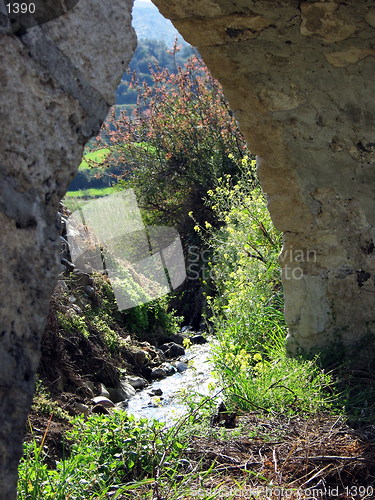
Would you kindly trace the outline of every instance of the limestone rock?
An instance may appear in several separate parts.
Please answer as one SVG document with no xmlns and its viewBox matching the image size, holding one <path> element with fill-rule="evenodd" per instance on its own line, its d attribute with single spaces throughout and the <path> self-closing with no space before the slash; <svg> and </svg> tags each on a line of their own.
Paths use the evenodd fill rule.
<svg viewBox="0 0 375 500">
<path fill-rule="evenodd" d="M 176 363 L 175 366 L 177 370 L 177 372 L 181 373 L 187 370 L 189 367 L 187 363 L 180 361 Z"/>
<path fill-rule="evenodd" d="M 375 28 L 375 8 L 370 8 L 367 13 L 365 17 L 366 22 L 371 26 Z"/>
<path fill-rule="evenodd" d="M 225 0 L 216 0 L 217 9 L 205 8 L 205 14 L 201 14 L 198 2 L 155 0 L 155 4 L 179 27 L 185 39 L 194 41 L 210 70 L 220 82 L 252 151 L 257 157 L 258 172 L 272 218 L 277 228 L 284 232 L 283 258 L 288 250 L 292 261 L 282 260 L 286 316 L 290 333 L 288 341 L 290 351 L 308 350 L 337 341 L 349 346 L 354 345 L 366 334 L 371 338 L 371 350 L 367 346 L 357 358 L 360 365 L 375 346 L 375 316 L 373 304 L 373 277 L 375 273 L 375 251 L 374 154 L 375 101 L 373 96 L 375 75 L 372 50 L 374 9 L 367 1 L 348 2 L 324 1 L 286 2 L 279 1 L 261 2 L 253 0 L 232 3 Z M 224 42 L 218 20 L 231 15 L 238 20 L 239 13 L 250 18 L 256 15 L 271 22 L 252 39 L 244 40 L 237 39 L 238 31 Z M 203 28 L 195 30 L 197 19 L 205 27 L 214 43 L 208 44 Z M 370 277 L 361 287 L 356 279 L 369 273 Z M 355 271 L 347 275 L 340 272 L 346 265 Z M 295 260 L 300 250 L 305 255 L 303 262 Z"/>
<path fill-rule="evenodd" d="M 185 354 L 185 351 L 183 347 L 173 342 L 169 342 L 171 343 L 163 344 L 159 347 L 164 353 L 166 357 L 174 358 L 177 357 L 181 356 Z"/>
<path fill-rule="evenodd" d="M 99 405 L 107 408 L 108 407 L 113 407 L 115 406 L 113 402 L 114 401 L 112 401 L 106 397 L 102 396 L 99 396 L 92 398 L 92 400 L 95 405 Z"/>
<path fill-rule="evenodd" d="M 142 377 L 132 376 L 128 376 L 127 378 L 126 376 L 125 382 L 129 384 L 135 389 L 141 389 L 145 388 L 148 384 L 146 380 Z"/>
<path fill-rule="evenodd" d="M 375 56 L 375 49 L 367 48 L 360 48 L 352 46 L 344 50 L 340 51 L 325 53 L 324 54 L 328 62 L 335 67 L 344 67 L 351 64 L 355 64 L 365 58 L 369 56 Z"/>
<path fill-rule="evenodd" d="M 131 1 L 125 0 L 81 0 L 73 10 L 46 23 L 12 34 L 9 25 L 0 30 L 1 84 L 0 108 L 1 112 L 0 224 L 2 229 L 1 254 L 8 264 L 1 269 L 0 314 L 1 318 L 0 359 L 0 376 L 1 398 L 7 411 L 6 415 L 1 415 L 0 455 L 3 460 L 0 466 L 0 498 L 15 498 L 17 465 L 22 452 L 22 440 L 26 416 L 32 399 L 35 375 L 40 356 L 40 340 L 46 321 L 50 298 L 60 270 L 59 258 L 61 224 L 55 219 L 59 203 L 75 173 L 81 160 L 84 145 L 91 136 L 96 134 L 114 99 L 115 89 L 135 48 L 135 36 L 130 24 Z M 46 0 L 42 7 L 59 3 Z"/>
<path fill-rule="evenodd" d="M 151 378 L 154 379 L 162 379 L 167 377 L 167 371 L 160 367 L 155 367 L 157 368 L 153 368 L 151 372 Z"/>
<path fill-rule="evenodd" d="M 252 15 L 234 15 L 228 16 L 222 16 L 212 19 L 208 18 L 196 19 L 195 24 L 195 29 L 192 34 L 191 43 L 194 45 L 199 41 L 203 41 L 206 46 L 222 44 L 235 41 L 242 41 L 255 39 L 262 31 L 272 24 L 272 20 L 266 18 L 256 14 Z M 191 23 L 191 19 L 176 20 L 175 24 L 178 30 L 184 31 L 185 25 Z"/>
<path fill-rule="evenodd" d="M 342 41 L 350 37 L 356 31 L 356 26 L 341 18 L 339 11 L 339 4 L 335 2 L 303 2 L 300 7 L 302 13 L 301 34 L 306 36 L 315 37 L 327 43 L 334 43 Z"/>
</svg>

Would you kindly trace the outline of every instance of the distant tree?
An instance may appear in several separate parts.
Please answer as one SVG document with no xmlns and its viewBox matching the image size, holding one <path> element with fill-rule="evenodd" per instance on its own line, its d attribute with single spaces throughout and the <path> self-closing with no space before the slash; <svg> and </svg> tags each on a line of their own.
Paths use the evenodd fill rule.
<svg viewBox="0 0 375 500">
<path fill-rule="evenodd" d="M 241 159 L 249 154 L 244 140 L 218 82 L 210 74 L 199 56 L 193 56 L 183 66 L 176 64 L 175 73 L 163 67 L 151 71 L 153 83 L 134 81 L 130 84 L 138 93 L 137 105 L 131 116 L 124 112 L 113 111 L 102 130 L 102 142 L 113 151 L 112 156 L 127 167 L 123 177 L 127 179 L 126 185 L 135 189 L 139 203 L 149 223 L 170 224 L 175 225 L 181 234 L 186 252 L 190 245 L 202 249 L 204 244 L 194 226 L 217 225 L 215 214 L 204 202 L 207 191 L 216 187 L 218 178 L 229 173 L 236 180 Z M 198 283 L 190 285 L 190 292 L 197 296 Z M 170 54 L 176 59 L 178 46 Z M 189 215 L 190 211 L 194 213 L 194 220 Z"/>
<path fill-rule="evenodd" d="M 183 65 L 186 61 L 193 53 L 193 48 L 188 45 L 184 46 L 181 51 L 176 54 L 169 50 L 164 41 L 149 39 L 141 39 L 131 61 L 128 69 L 124 74 L 121 83 L 116 92 L 116 104 L 136 104 L 137 100 L 137 94 L 134 88 L 129 85 L 135 73 L 139 82 L 145 81 L 149 86 L 153 86 L 152 72 L 160 68 L 166 68 L 172 73 L 176 71 L 177 65 Z"/>
<path fill-rule="evenodd" d="M 127 113 L 113 111 L 104 128 L 104 135 L 112 150 L 116 152 L 119 161 L 129 166 L 126 175 L 131 171 L 131 184 L 137 191 L 138 197 L 145 209 L 150 210 L 159 215 L 161 220 L 180 225 L 186 218 L 189 211 L 194 210 L 200 219 L 200 212 L 208 212 L 202 201 L 208 190 L 215 186 L 217 178 L 226 173 L 236 175 L 238 162 L 244 155 L 248 155 L 244 139 L 239 129 L 218 82 L 211 76 L 200 58 L 194 55 L 184 66 L 177 65 L 175 74 L 165 68 L 158 68 L 151 71 L 153 84 L 134 82 L 130 85 L 137 90 L 138 98 L 136 108 L 130 118 Z"/>
</svg>

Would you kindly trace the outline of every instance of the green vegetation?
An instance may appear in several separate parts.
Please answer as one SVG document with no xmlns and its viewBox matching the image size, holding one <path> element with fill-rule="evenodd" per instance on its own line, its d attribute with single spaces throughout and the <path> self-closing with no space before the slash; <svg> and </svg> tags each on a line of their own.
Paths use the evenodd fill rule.
<svg viewBox="0 0 375 500">
<path fill-rule="evenodd" d="M 165 42 L 153 39 L 140 39 L 137 48 L 130 63 L 127 71 L 123 76 L 122 81 L 116 92 L 116 101 L 117 105 L 126 105 L 126 111 L 133 110 L 137 103 L 138 93 L 137 89 L 131 84 L 134 74 L 140 82 L 152 86 L 154 82 L 153 73 L 159 69 L 165 69 L 172 73 L 177 71 L 178 66 L 183 66 L 186 62 L 188 58 L 193 55 L 193 47 L 186 45 L 177 53 L 169 49 Z"/>
<path fill-rule="evenodd" d="M 239 161 L 248 153 L 244 139 L 239 129 L 218 82 L 210 75 L 202 60 L 195 56 L 174 72 L 160 68 L 152 73 L 152 84 L 138 82 L 133 84 L 138 96 L 136 109 L 131 117 L 124 113 L 118 114 L 115 109 L 102 130 L 100 147 L 109 147 L 112 152 L 111 158 L 116 158 L 119 165 L 125 165 L 124 180 L 119 182 L 121 187 L 134 189 L 147 225 L 173 225 L 178 229 L 186 254 L 191 246 L 197 246 L 199 255 L 206 246 L 199 235 L 193 231 L 194 224 L 188 214 L 193 209 L 199 224 L 208 221 L 215 227 L 217 221 L 213 210 L 203 202 L 206 192 L 216 186 L 218 177 L 230 172 L 236 179 Z M 189 274 L 188 279 L 175 296 L 172 305 L 184 319 L 197 328 L 201 322 L 202 300 L 202 284 Z M 106 162 L 111 164 L 108 156 Z"/>
<path fill-rule="evenodd" d="M 101 188 L 103 189 L 97 188 L 86 189 L 75 191 L 68 191 L 65 195 L 69 198 L 82 198 L 86 199 L 96 198 L 100 198 L 116 192 L 116 188 L 114 187 L 109 187 L 105 188 Z"/>
<path fill-rule="evenodd" d="M 77 198 L 90 199 L 102 197 L 112 194 L 117 191 L 115 187 L 108 187 L 106 188 L 93 188 L 81 190 L 73 191 L 68 191 L 66 195 L 69 198 Z"/>
<path fill-rule="evenodd" d="M 203 461 L 196 456 L 192 461 L 188 450 L 195 449 L 202 440 L 219 443 L 262 438 L 265 443 L 286 438 L 284 420 L 299 415 L 305 417 L 326 411 L 337 412 L 332 403 L 332 377 L 320 369 L 317 361 L 287 357 L 285 349 L 286 328 L 282 313 L 283 300 L 277 256 L 281 245 L 281 236 L 273 227 L 268 214 L 264 197 L 254 177 L 254 161 L 245 155 L 238 163 L 239 179 L 234 181 L 229 173 L 217 179 L 217 186 L 208 191 L 205 201 L 214 213 L 217 221 L 216 228 L 208 220 L 201 223 L 190 213 L 195 230 L 206 244 L 211 246 L 210 278 L 203 284 L 207 289 L 206 297 L 211 314 L 209 318 L 212 332 L 217 339 L 213 354 L 216 374 L 224 391 L 216 390 L 216 397 L 221 391 L 229 411 L 239 414 L 249 411 L 273 419 L 269 433 L 256 426 L 251 428 L 245 423 L 232 430 L 209 426 L 218 399 L 195 393 L 181 394 L 189 408 L 189 413 L 170 429 L 155 421 L 139 420 L 118 409 L 110 415 L 92 415 L 87 418 L 76 418 L 65 438 L 66 455 L 50 468 L 42 444 L 35 439 L 25 445 L 25 454 L 20 466 L 19 499 L 58 499 L 153 498 L 173 500 L 194 498 L 194 492 L 199 491 L 199 498 L 220 499 L 225 492 L 225 467 L 216 465 L 223 452 L 210 452 L 213 458 Z M 110 351 L 121 352 L 123 340 L 117 326 L 122 323 L 128 331 L 134 330 L 142 338 L 142 332 L 149 332 L 157 325 L 177 331 L 177 318 L 167 311 L 167 300 L 157 301 L 121 313 L 117 311 L 111 286 L 105 279 L 97 277 L 96 286 L 98 299 L 95 304 L 78 304 L 85 309 L 84 317 L 58 315 L 59 325 L 72 334 L 78 330 L 84 338 L 99 334 Z M 266 485 L 270 483 L 270 473 L 263 467 L 260 472 L 241 470 L 241 476 L 233 483 L 237 491 L 245 491 L 249 484 Z M 74 290 L 74 281 L 67 285 Z M 146 293 L 136 289 L 134 293 Z"/>
<path fill-rule="evenodd" d="M 309 361 L 287 357 L 285 343 L 287 331 L 282 311 L 283 305 L 280 268 L 277 258 L 281 248 L 281 236 L 272 225 L 263 195 L 253 177 L 253 161 L 246 157 L 241 160 L 242 178 L 234 183 L 230 175 L 223 177 L 216 189 L 208 192 L 208 202 L 223 225 L 220 229 L 213 229 L 207 222 L 204 227 L 196 225 L 196 232 L 205 232 L 214 251 L 211 272 L 216 290 L 216 297 L 206 296 L 212 312 L 211 322 L 213 330 L 219 341 L 214 354 L 216 368 L 220 381 L 226 389 L 227 397 L 234 407 L 244 410 L 258 409 L 286 414 L 298 412 L 309 413 L 330 408 L 331 393 L 326 390 L 332 383 L 331 377 L 319 368 L 316 359 Z"/>
<path fill-rule="evenodd" d="M 66 435 L 67 456 L 57 463 L 55 469 L 48 468 L 43 448 L 44 437 L 39 445 L 35 439 L 25 445 L 24 457 L 20 462 L 19 473 L 18 498 L 22 500 L 64 500 L 68 498 L 91 499 L 120 498 L 134 498 L 137 489 L 153 482 L 156 472 L 160 475 L 173 476 L 173 470 L 166 464 L 180 456 L 183 445 L 177 440 L 172 432 L 165 429 L 163 424 L 156 421 L 149 422 L 145 419 L 137 419 L 121 411 L 117 411 L 110 416 L 100 415 L 93 415 L 86 419 L 79 417 L 74 420 L 72 429 Z"/>
<path fill-rule="evenodd" d="M 138 95 L 137 107 L 132 117 L 114 112 L 110 115 L 102 132 L 102 146 L 107 146 L 112 152 L 111 158 L 116 158 L 119 164 L 126 165 L 124 173 L 126 177 L 125 187 L 133 187 L 146 215 L 153 223 L 176 224 L 185 237 L 190 233 L 192 228 L 188 213 L 190 209 L 195 208 L 198 219 L 212 211 L 202 201 L 207 191 L 216 185 L 217 178 L 226 173 L 232 172 L 235 176 L 237 169 L 236 160 L 240 160 L 247 152 L 244 138 L 240 132 L 217 81 L 213 79 L 200 59 L 193 57 L 174 73 L 163 68 L 152 73 L 152 84 L 134 84 Z"/>
<path fill-rule="evenodd" d="M 60 327 L 67 333 L 77 333 L 88 340 L 93 332 L 99 335 L 111 351 L 118 351 L 122 344 L 122 338 L 129 333 L 135 333 L 139 339 L 150 339 L 161 334 L 168 336 L 177 332 L 181 321 L 172 311 L 168 311 L 167 299 L 163 297 L 124 311 L 119 312 L 112 287 L 107 279 L 101 274 L 94 275 L 95 301 L 89 301 L 77 283 L 77 278 L 73 275 L 65 280 L 70 290 L 75 295 L 77 304 L 82 308 L 82 314 L 78 313 L 73 309 L 57 311 L 57 320 Z M 141 297 L 147 301 L 147 286 L 142 287 L 133 279 L 133 275 L 129 272 L 126 280 L 124 273 L 121 285 L 126 288 L 126 292 L 134 297 Z"/>
<path fill-rule="evenodd" d="M 102 148 L 97 150 L 89 152 L 85 154 L 84 155 L 81 164 L 80 164 L 78 169 L 83 170 L 97 166 L 101 166 L 106 158 L 110 153 L 110 149 L 108 148 Z"/>
<path fill-rule="evenodd" d="M 54 415 L 58 418 L 62 420 L 70 421 L 71 419 L 68 413 L 59 406 L 58 403 L 51 398 L 51 395 L 40 379 L 37 379 L 36 384 L 35 392 L 33 400 L 32 410 L 38 414 L 47 417 Z"/>
<path fill-rule="evenodd" d="M 64 203 L 66 206 L 72 213 L 81 208 L 86 204 L 91 201 L 95 199 L 110 195 L 117 191 L 117 187 L 105 187 L 103 188 L 91 188 L 73 191 L 68 191 L 65 196 Z"/>
</svg>

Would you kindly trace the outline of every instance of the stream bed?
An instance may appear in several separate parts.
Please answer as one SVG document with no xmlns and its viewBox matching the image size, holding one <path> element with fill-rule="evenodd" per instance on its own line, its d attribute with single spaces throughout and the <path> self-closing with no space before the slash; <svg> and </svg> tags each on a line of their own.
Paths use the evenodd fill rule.
<svg viewBox="0 0 375 500">
<path fill-rule="evenodd" d="M 156 381 L 138 393 L 128 401 L 127 411 L 135 416 L 155 419 L 170 424 L 186 413 L 187 408 L 179 396 L 180 391 L 187 391 L 191 393 L 198 392 L 201 394 L 209 394 L 209 384 L 214 382 L 211 376 L 212 366 L 208 359 L 210 354 L 211 345 L 208 343 L 201 345 L 194 345 L 186 350 L 185 356 L 181 356 L 180 360 L 187 363 L 188 367 L 185 371 L 176 373 L 161 380 Z M 160 392 L 158 389 L 162 391 L 161 396 L 156 396 L 150 395 L 153 391 Z"/>
</svg>

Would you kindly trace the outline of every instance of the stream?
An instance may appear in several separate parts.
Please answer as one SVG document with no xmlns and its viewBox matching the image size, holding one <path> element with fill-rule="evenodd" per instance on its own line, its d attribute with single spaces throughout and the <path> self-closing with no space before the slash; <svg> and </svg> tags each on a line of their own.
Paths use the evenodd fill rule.
<svg viewBox="0 0 375 500">
<path fill-rule="evenodd" d="M 182 403 L 179 397 L 179 393 L 183 390 L 192 393 L 196 391 L 202 394 L 210 394 L 208 385 L 214 381 L 211 376 L 212 364 L 208 361 L 211 347 L 210 342 L 202 345 L 192 345 L 179 360 L 188 363 L 188 369 L 181 373 L 178 372 L 161 380 L 156 381 L 138 393 L 128 401 L 127 411 L 135 416 L 155 419 L 170 424 L 186 413 L 187 409 L 186 405 Z M 153 391 L 157 391 L 159 388 L 163 393 L 159 396 L 153 396 L 149 394 Z"/>
</svg>

